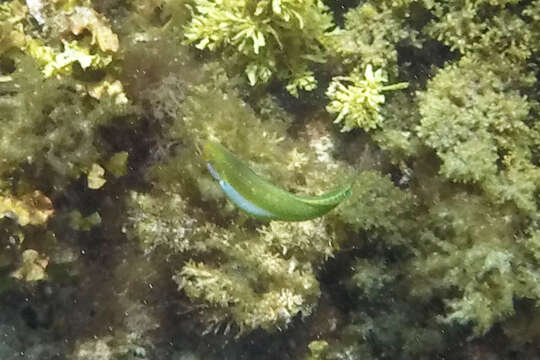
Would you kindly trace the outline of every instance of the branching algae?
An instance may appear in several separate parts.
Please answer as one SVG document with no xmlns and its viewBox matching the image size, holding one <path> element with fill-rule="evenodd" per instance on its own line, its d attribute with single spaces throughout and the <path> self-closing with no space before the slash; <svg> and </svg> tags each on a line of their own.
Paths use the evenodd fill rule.
<svg viewBox="0 0 540 360">
<path fill-rule="evenodd" d="M 0 343 L 0 359 L 48 359 L 52 356 L 77 360 L 126 358 L 384 360 L 539 358 L 540 290 L 540 126 L 539 67 L 540 43 L 540 1 L 515 0 L 400 1 L 239 0 L 53 0 L 0 0 Z M 220 139 L 222 145 L 207 143 L 207 160 L 222 186 L 213 181 L 196 147 L 208 139 Z M 325 216 L 305 221 L 246 221 L 229 199 L 260 219 L 301 220 L 318 216 L 341 204 Z M 359 170 L 354 185 L 323 193 Z M 274 187 L 270 182 L 294 193 L 324 194 L 309 200 Z M 269 183 L 254 174 L 268 174 Z"/>
</svg>

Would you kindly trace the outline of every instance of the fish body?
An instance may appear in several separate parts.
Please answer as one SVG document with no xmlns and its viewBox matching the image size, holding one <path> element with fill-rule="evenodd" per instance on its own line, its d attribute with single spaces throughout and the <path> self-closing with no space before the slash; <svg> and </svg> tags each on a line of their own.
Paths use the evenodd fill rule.
<svg viewBox="0 0 540 360">
<path fill-rule="evenodd" d="M 204 144 L 203 151 L 203 157 L 207 162 L 207 166 L 211 174 L 219 183 L 222 189 L 230 200 L 244 211 L 255 217 L 268 220 L 301 221 L 312 219 L 324 215 L 332 209 L 351 194 L 351 184 L 346 185 L 332 191 L 316 196 L 310 196 L 296 195 L 274 185 L 258 175 L 235 155 L 219 143 L 209 141 Z"/>
</svg>

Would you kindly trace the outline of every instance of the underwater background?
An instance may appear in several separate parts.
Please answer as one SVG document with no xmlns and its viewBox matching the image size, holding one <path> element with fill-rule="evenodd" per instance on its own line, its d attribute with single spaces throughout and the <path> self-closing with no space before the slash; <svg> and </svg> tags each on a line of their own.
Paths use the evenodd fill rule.
<svg viewBox="0 0 540 360">
<path fill-rule="evenodd" d="M 277 0 L 5 0 L 0 1 L 0 359 L 65 360 L 226 360 L 254 359 L 307 360 L 455 359 L 475 360 L 540 359 L 540 0 L 379 0 L 357 1 Z M 222 144 L 261 177 L 292 193 L 317 195 L 351 182 L 351 194 L 326 215 L 307 221 L 269 221 L 255 218 L 233 206 L 208 170 L 200 148 L 209 141 Z"/>
</svg>

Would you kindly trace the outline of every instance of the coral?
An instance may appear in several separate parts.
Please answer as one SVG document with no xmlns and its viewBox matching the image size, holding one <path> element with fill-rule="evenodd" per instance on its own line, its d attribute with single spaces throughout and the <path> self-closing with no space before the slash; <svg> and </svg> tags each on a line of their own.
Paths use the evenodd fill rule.
<svg viewBox="0 0 540 360">
<path fill-rule="evenodd" d="M 322 36 L 332 25 L 332 18 L 323 2 L 318 0 L 294 1 L 296 0 L 235 1 L 229 0 L 223 1 L 195 0 L 192 8 L 193 16 L 185 31 L 186 42 L 195 44 L 198 49 L 222 50 L 226 56 L 232 56 L 236 65 L 242 67 L 251 85 L 268 82 L 272 76 L 288 81 L 287 90 L 297 97 L 299 90 L 313 90 L 316 84 L 313 72 L 309 70 L 310 63 L 325 62 L 325 53 L 321 43 Z"/>
<path fill-rule="evenodd" d="M 365 72 L 362 76 L 357 69 L 348 76 L 338 76 L 333 78 L 326 93 L 330 100 L 326 108 L 329 113 L 338 115 L 333 123 L 339 123 L 343 122 L 342 131 L 345 132 L 350 131 L 355 128 L 361 128 L 368 131 L 381 125 L 383 118 L 380 112 L 381 106 L 385 101 L 385 97 L 382 93 L 387 91 L 403 89 L 407 87 L 408 83 L 398 83 L 390 85 L 384 85 L 388 80 L 382 69 L 378 69 L 374 72 L 370 64 L 365 67 Z"/>
</svg>

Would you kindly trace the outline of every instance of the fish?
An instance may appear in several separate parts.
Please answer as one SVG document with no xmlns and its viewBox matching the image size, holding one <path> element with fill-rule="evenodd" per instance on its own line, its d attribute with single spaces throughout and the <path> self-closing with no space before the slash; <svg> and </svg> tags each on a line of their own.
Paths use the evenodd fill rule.
<svg viewBox="0 0 540 360">
<path fill-rule="evenodd" d="M 217 180 L 221 188 L 228 198 L 239 208 L 253 217 L 264 220 L 287 221 L 303 221 L 313 219 L 324 215 L 333 209 L 351 195 L 352 182 L 320 195 L 297 195 L 276 186 L 257 174 L 239 158 L 224 146 L 217 142 L 208 140 L 202 144 L 202 156 L 212 177 Z"/>
</svg>

